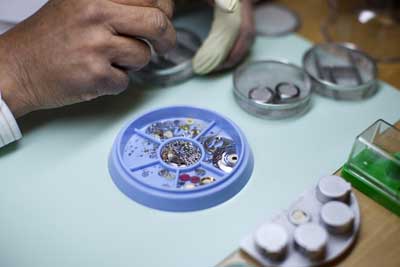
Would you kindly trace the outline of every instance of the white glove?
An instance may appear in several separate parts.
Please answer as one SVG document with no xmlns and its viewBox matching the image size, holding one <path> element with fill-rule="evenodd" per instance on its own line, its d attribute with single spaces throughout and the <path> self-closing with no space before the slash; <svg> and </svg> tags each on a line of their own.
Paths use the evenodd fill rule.
<svg viewBox="0 0 400 267">
<path fill-rule="evenodd" d="M 196 54 L 193 60 L 194 73 L 202 75 L 207 74 L 215 70 L 224 63 L 235 44 L 240 32 L 242 17 L 241 18 L 242 4 L 239 0 L 215 0 L 214 13 L 214 19 L 209 36 L 207 38 Z"/>
</svg>

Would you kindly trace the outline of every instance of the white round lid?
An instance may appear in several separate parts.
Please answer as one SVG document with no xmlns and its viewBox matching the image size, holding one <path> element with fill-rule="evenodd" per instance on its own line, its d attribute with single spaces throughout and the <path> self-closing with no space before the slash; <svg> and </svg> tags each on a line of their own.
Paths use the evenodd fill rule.
<svg viewBox="0 0 400 267">
<path fill-rule="evenodd" d="M 322 208 L 320 213 L 321 219 L 326 225 L 336 231 L 344 232 L 348 232 L 350 230 L 355 218 L 354 213 L 350 207 L 341 202 L 336 201 L 332 201 L 325 204 Z"/>
<path fill-rule="evenodd" d="M 328 235 L 325 229 L 319 225 L 311 223 L 301 225 L 295 229 L 294 236 L 295 242 L 303 249 L 308 252 L 313 253 L 317 253 L 321 251 L 325 248 L 328 241 Z"/>
<path fill-rule="evenodd" d="M 338 200 L 343 201 L 347 199 L 351 191 L 351 185 L 342 178 L 338 176 L 328 176 L 321 178 L 318 185 L 318 190 L 320 194 L 318 199 L 324 203 L 333 200 Z"/>
<path fill-rule="evenodd" d="M 255 235 L 255 239 L 257 246 L 264 250 L 268 253 L 273 254 L 280 254 L 284 252 L 288 245 L 288 234 L 284 227 L 278 224 L 273 223 L 269 223 L 264 225 L 259 228 Z"/>
</svg>

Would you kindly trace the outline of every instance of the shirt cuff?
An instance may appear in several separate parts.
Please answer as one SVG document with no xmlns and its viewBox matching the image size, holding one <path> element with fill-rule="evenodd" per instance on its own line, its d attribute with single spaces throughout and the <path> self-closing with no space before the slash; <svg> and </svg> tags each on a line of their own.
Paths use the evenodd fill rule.
<svg viewBox="0 0 400 267">
<path fill-rule="evenodd" d="M 6 146 L 8 144 L 18 140 L 22 138 L 22 136 L 21 132 L 13 115 L 10 110 L 6 104 L 2 99 L 1 95 L 1 91 L 0 93 L 0 147 Z"/>
</svg>

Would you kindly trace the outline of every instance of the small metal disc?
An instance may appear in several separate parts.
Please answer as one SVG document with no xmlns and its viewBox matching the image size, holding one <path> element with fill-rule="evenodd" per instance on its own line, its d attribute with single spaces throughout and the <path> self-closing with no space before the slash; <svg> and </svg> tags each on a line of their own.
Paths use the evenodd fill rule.
<svg viewBox="0 0 400 267">
<path fill-rule="evenodd" d="M 265 104 L 266 103 L 272 103 L 274 99 L 274 91 L 271 89 L 267 87 L 256 87 L 258 88 L 254 88 L 249 91 L 249 99 L 257 103 Z"/>
<path fill-rule="evenodd" d="M 213 177 L 205 177 L 201 179 L 200 184 L 201 185 L 205 185 L 210 184 L 216 181 L 217 180 Z"/>
<path fill-rule="evenodd" d="M 325 204 L 322 208 L 320 212 L 321 221 L 326 225 L 328 231 L 334 234 L 345 234 L 350 233 L 353 228 L 355 218 L 354 213 L 350 207 L 341 202 L 336 201 L 332 201 Z"/>
<path fill-rule="evenodd" d="M 311 217 L 309 213 L 301 209 L 297 208 L 292 210 L 289 212 L 289 221 L 296 225 L 299 225 L 307 223 L 311 220 Z"/>
<path fill-rule="evenodd" d="M 288 102 L 295 99 L 300 96 L 300 90 L 296 85 L 292 83 L 282 82 L 283 83 L 279 83 L 276 87 L 276 91 L 277 97 L 279 100 L 279 102 Z"/>
<path fill-rule="evenodd" d="M 264 3 L 256 6 L 255 11 L 255 22 L 256 32 L 258 35 L 271 36 L 278 36 L 290 33 L 295 31 L 299 28 L 300 24 L 300 20 L 297 14 L 290 10 L 286 7 L 282 5 L 271 3 Z"/>
<path fill-rule="evenodd" d="M 237 154 L 230 154 L 229 152 L 225 152 L 222 154 L 222 158 L 218 161 L 218 168 L 222 170 L 227 173 L 233 172 L 232 171 L 236 164 L 238 160 L 238 158 Z"/>
<path fill-rule="evenodd" d="M 229 154 L 227 157 L 227 161 L 228 165 L 233 166 L 237 163 L 238 159 L 238 155 L 236 154 Z"/>
<path fill-rule="evenodd" d="M 261 226 L 255 234 L 255 240 L 256 244 L 264 253 L 268 257 L 274 260 L 279 260 L 283 259 L 287 251 L 289 240 L 288 234 L 285 228 L 278 224 L 272 223 Z"/>
<path fill-rule="evenodd" d="M 238 160 L 238 156 L 236 153 L 236 148 L 234 144 L 233 144 L 231 140 L 224 138 L 217 138 L 219 137 L 215 138 L 215 142 L 210 148 L 206 148 L 206 150 L 212 151 L 212 162 L 214 166 L 227 173 L 228 173 L 232 172 Z M 217 148 L 215 147 L 218 146 Z"/>
<path fill-rule="evenodd" d="M 301 225 L 295 229 L 294 234 L 294 240 L 297 247 L 305 256 L 312 260 L 316 260 L 321 259 L 324 257 L 327 244 L 328 240 L 328 236 L 327 232 L 324 228 L 317 224 L 311 223 Z"/>
<path fill-rule="evenodd" d="M 341 177 L 337 176 L 327 176 L 322 178 L 321 178 L 318 184 L 317 189 L 317 196 L 318 200 L 324 203 L 331 201 L 335 201 L 348 202 L 349 197 L 351 192 L 351 185 Z"/>
</svg>

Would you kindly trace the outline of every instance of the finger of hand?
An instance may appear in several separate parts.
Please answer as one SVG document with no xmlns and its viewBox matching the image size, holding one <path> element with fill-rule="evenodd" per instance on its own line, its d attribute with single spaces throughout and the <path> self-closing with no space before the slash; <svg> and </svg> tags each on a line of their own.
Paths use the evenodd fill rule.
<svg viewBox="0 0 400 267">
<path fill-rule="evenodd" d="M 130 36 L 131 37 L 147 39 L 152 45 L 156 52 L 160 54 L 164 54 L 175 46 L 176 40 L 176 32 L 169 18 L 159 8 L 141 7 L 132 7 L 117 5 L 113 13 L 113 17 L 109 22 L 111 26 L 117 34 Z"/>
<path fill-rule="evenodd" d="M 170 0 L 111 0 L 114 2 L 119 4 L 133 6 L 150 7 L 157 8 L 164 12 L 167 16 L 167 17 L 171 19 L 173 15 L 174 9 L 174 1 Z"/>
<path fill-rule="evenodd" d="M 244 0 L 242 4 L 242 20 L 240 32 L 235 44 L 230 53 L 225 63 L 221 67 L 220 69 L 230 68 L 240 63 L 243 59 L 248 53 L 254 41 L 255 33 L 254 24 L 253 9 L 251 0 Z"/>
<path fill-rule="evenodd" d="M 116 95 L 126 90 L 129 84 L 129 77 L 128 72 L 117 67 L 111 67 L 111 75 L 112 79 L 111 86 L 108 91 L 105 91 L 103 95 Z"/>
<path fill-rule="evenodd" d="M 149 45 L 143 41 L 122 36 L 114 36 L 110 42 L 109 57 L 112 64 L 121 68 L 125 70 L 135 71 L 139 70 L 148 64 L 150 60 L 151 56 L 151 51 Z"/>
</svg>

